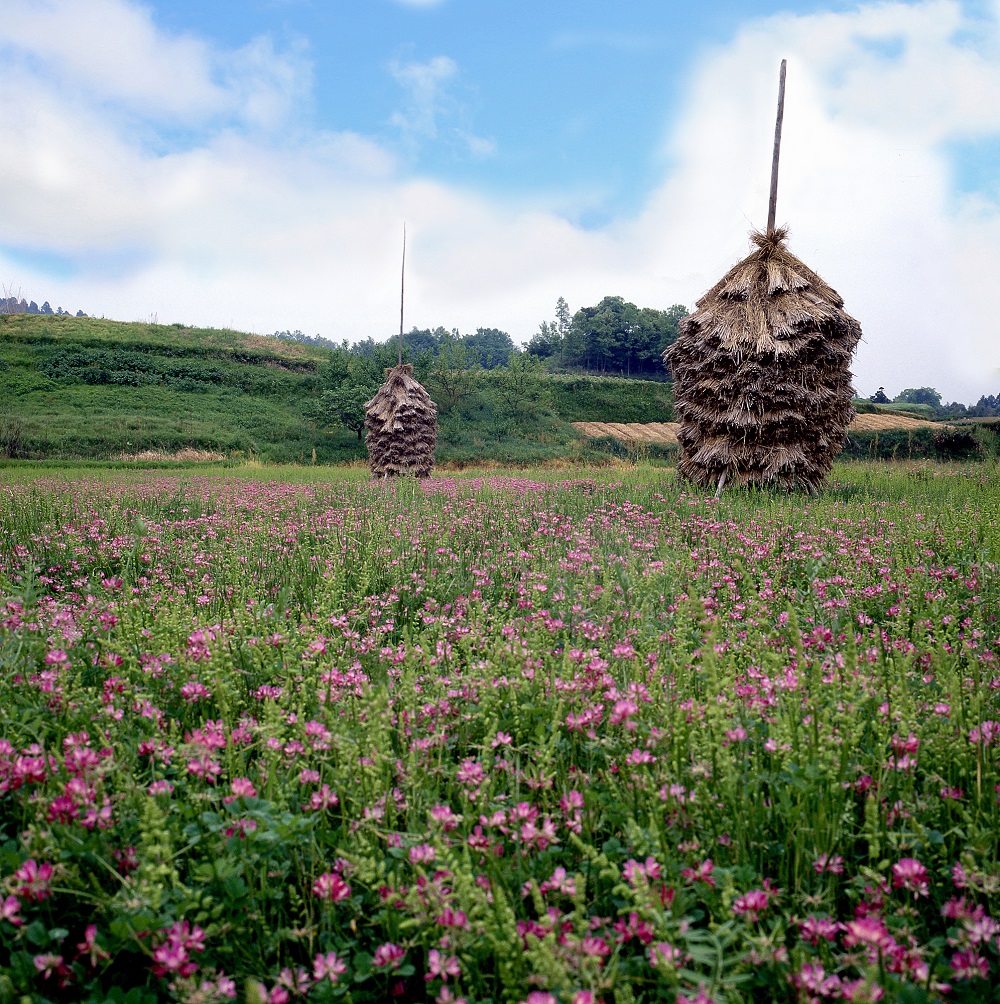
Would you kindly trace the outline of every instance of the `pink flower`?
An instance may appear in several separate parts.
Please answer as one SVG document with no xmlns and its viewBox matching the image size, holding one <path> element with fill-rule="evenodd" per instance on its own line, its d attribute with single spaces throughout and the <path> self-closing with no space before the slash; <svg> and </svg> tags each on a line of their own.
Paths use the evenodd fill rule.
<svg viewBox="0 0 1000 1004">
<path fill-rule="evenodd" d="M 321 874 L 314 884 L 312 891 L 318 898 L 334 902 L 345 900 L 351 895 L 350 887 L 339 874 L 332 872 Z"/>
<path fill-rule="evenodd" d="M 329 979 L 331 983 L 337 983 L 340 976 L 348 970 L 346 965 L 337 955 L 335 951 L 324 954 L 317 954 L 314 960 L 313 967 L 314 979 L 318 982 L 325 978 Z"/>
<path fill-rule="evenodd" d="M 525 1000 L 519 1004 L 557 1004 L 557 999 L 553 994 L 542 991 L 531 991 Z"/>
<path fill-rule="evenodd" d="M 929 891 L 928 874 L 926 867 L 916 859 L 910 858 L 905 858 L 893 865 L 893 888 L 905 888 L 918 896 L 927 896 Z"/>
<path fill-rule="evenodd" d="M 683 953 L 678 949 L 674 947 L 667 942 L 660 942 L 649 947 L 648 952 L 649 963 L 654 966 L 671 963 L 678 961 L 683 957 Z"/>
<path fill-rule="evenodd" d="M 825 872 L 838 875 L 843 874 L 844 870 L 844 863 L 843 858 L 839 855 L 821 855 L 817 860 L 813 862 L 813 869 L 818 874 Z"/>
<path fill-rule="evenodd" d="M 231 791 L 234 796 L 239 797 L 253 798 L 257 797 L 257 790 L 249 779 L 244 777 L 242 778 L 236 778 L 231 781 Z"/>
<path fill-rule="evenodd" d="M 454 910 L 449 906 L 445 906 L 442 912 L 436 919 L 437 924 L 444 927 L 452 927 L 463 929 L 468 928 L 468 919 L 466 914 L 460 910 Z"/>
<path fill-rule="evenodd" d="M 70 974 L 70 970 L 66 967 L 62 956 L 52 953 L 49 953 L 33 957 L 33 963 L 36 969 L 47 981 L 54 973 L 60 976 L 66 976 Z"/>
<path fill-rule="evenodd" d="M 849 921 L 844 925 L 845 934 L 844 943 L 848 948 L 857 945 L 870 945 L 876 948 L 887 948 L 893 941 L 882 919 L 878 917 L 870 915 Z"/>
<path fill-rule="evenodd" d="M 711 859 L 707 859 L 694 869 L 688 868 L 683 869 L 681 875 L 684 880 L 690 884 L 700 880 L 714 889 L 715 881 L 711 876 L 714 869 L 714 864 Z"/>
<path fill-rule="evenodd" d="M 957 978 L 965 980 L 987 979 L 989 972 L 989 963 L 974 950 L 970 949 L 965 951 L 956 952 L 951 958 L 949 963 Z"/>
<path fill-rule="evenodd" d="M 94 923 L 85 928 L 84 941 L 76 945 L 78 959 L 85 955 L 89 958 L 90 967 L 95 968 L 98 962 L 109 959 L 110 955 L 96 943 L 97 927 Z"/>
<path fill-rule="evenodd" d="M 580 950 L 583 955 L 598 958 L 603 958 L 611 953 L 611 949 L 607 942 L 600 937 L 589 936 L 582 939 L 580 943 Z"/>
<path fill-rule="evenodd" d="M 14 874 L 11 885 L 12 891 L 19 897 L 30 902 L 40 902 L 50 896 L 51 892 L 50 887 L 53 875 L 53 867 L 50 863 L 44 862 L 39 865 L 32 859 L 28 859 Z"/>
<path fill-rule="evenodd" d="M 639 710 L 638 704 L 634 701 L 630 699 L 624 699 L 616 702 L 613 707 L 612 713 L 609 719 L 609 724 L 613 726 L 615 725 L 624 724 L 627 729 L 631 731 L 637 727 L 635 722 L 631 721 L 631 716 L 637 714 Z"/>
<path fill-rule="evenodd" d="M 429 844 L 425 843 L 411 848 L 409 852 L 409 859 L 411 863 L 422 863 L 435 861 L 436 853 L 435 848 Z"/>
<path fill-rule="evenodd" d="M 208 783 L 214 785 L 216 777 L 222 772 L 222 768 L 220 764 L 212 759 L 208 753 L 202 753 L 197 757 L 190 760 L 187 765 L 187 772 L 192 775 L 204 778 Z"/>
<path fill-rule="evenodd" d="M 15 926 L 19 926 L 24 923 L 23 918 L 18 916 L 20 908 L 20 903 L 16 896 L 8 895 L 0 906 L 0 917 Z"/>
<path fill-rule="evenodd" d="M 392 943 L 388 942 L 379 946 L 374 953 L 372 963 L 376 968 L 383 968 L 388 966 L 393 968 L 397 968 L 405 956 L 405 950 L 401 947 Z"/>
<path fill-rule="evenodd" d="M 446 957 L 436 949 L 430 949 L 428 956 L 428 972 L 424 978 L 427 982 L 439 977 L 443 982 L 447 982 L 449 976 L 457 978 L 461 973 L 459 961 L 455 956 Z"/>
<path fill-rule="evenodd" d="M 453 830 L 457 827 L 462 820 L 462 816 L 455 813 L 446 805 L 440 804 L 434 806 L 430 811 L 430 815 L 433 820 L 441 824 L 446 832 Z"/>
<path fill-rule="evenodd" d="M 828 918 L 819 918 L 811 915 L 799 924 L 801 937 L 812 945 L 817 946 L 821 938 L 830 942 L 834 941 L 838 932 L 841 928 L 840 924 Z"/>
<path fill-rule="evenodd" d="M 175 788 L 169 781 L 163 780 L 159 780 L 151 783 L 146 792 L 151 796 L 156 796 L 162 794 L 171 794 Z"/>
<path fill-rule="evenodd" d="M 990 746 L 994 740 L 1000 737 L 1000 722 L 990 720 L 982 721 L 980 726 L 974 727 L 970 730 L 968 740 L 972 743 L 981 743 L 985 746 Z"/>
<path fill-rule="evenodd" d="M 751 890 L 734 900 L 732 910 L 737 916 L 754 924 L 758 919 L 760 914 L 766 910 L 769 904 L 769 894 L 764 890 Z"/>
<path fill-rule="evenodd" d="M 630 765 L 636 766 L 642 764 L 657 762 L 657 758 L 648 751 L 636 748 L 627 756 L 625 762 Z"/>
<path fill-rule="evenodd" d="M 313 793 L 308 804 L 303 807 L 309 811 L 323 811 L 339 803 L 339 799 L 336 793 L 330 789 L 329 784 L 323 784 L 319 791 Z"/>
</svg>

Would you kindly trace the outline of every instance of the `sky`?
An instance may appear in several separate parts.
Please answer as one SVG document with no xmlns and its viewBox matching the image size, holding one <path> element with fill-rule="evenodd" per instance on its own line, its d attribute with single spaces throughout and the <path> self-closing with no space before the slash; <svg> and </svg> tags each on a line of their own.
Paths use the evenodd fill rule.
<svg viewBox="0 0 1000 1004">
<path fill-rule="evenodd" d="M 748 233 L 765 225 L 779 62 L 789 61 L 777 217 L 791 228 L 789 248 L 837 289 L 865 332 L 853 365 L 859 393 L 934 385 L 946 399 L 968 402 L 1000 391 L 1000 332 L 993 301 L 1000 270 L 1000 0 L 843 3 L 832 0 L 727 0 L 702 4 L 661 0 L 341 0 L 0 0 L 0 292 L 111 318 L 268 332 L 297 329 L 336 340 L 386 339 L 398 328 L 401 231 L 407 229 L 406 327 L 503 328 L 523 344 L 564 296 L 573 311 L 615 294 L 644 307 L 689 306 L 749 251 Z"/>
</svg>

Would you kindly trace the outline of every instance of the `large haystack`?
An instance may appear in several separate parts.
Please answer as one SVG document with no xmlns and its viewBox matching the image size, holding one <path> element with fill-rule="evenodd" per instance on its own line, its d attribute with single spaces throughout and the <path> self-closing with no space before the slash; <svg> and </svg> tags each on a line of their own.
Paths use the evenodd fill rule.
<svg viewBox="0 0 1000 1004">
<path fill-rule="evenodd" d="M 421 478 L 428 477 L 433 467 L 437 433 L 436 406 L 420 383 L 414 378 L 412 365 L 400 363 L 386 372 L 386 380 L 372 399 L 366 403 L 366 441 L 373 477 L 411 474 Z"/>
<path fill-rule="evenodd" d="M 858 322 L 844 311 L 839 294 L 785 248 L 786 228 L 750 235 L 757 249 L 728 272 L 723 279 L 698 301 L 696 311 L 681 322 L 679 338 L 663 355 L 673 373 L 681 452 L 679 472 L 703 486 L 720 488 L 725 484 L 770 483 L 813 490 L 828 476 L 853 416 L 850 361 L 862 331 Z"/>
</svg>

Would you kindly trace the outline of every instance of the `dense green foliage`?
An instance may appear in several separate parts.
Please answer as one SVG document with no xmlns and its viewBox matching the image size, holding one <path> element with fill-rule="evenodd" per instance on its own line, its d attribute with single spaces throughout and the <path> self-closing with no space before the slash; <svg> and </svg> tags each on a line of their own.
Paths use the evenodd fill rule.
<svg viewBox="0 0 1000 1004">
<path fill-rule="evenodd" d="M 705 500 L 656 470 L 374 483 L 360 471 L 286 470 L 271 480 L 249 471 L 222 476 L 126 474 L 0 478 L 0 1001 L 106 1004 L 400 1000 L 479 1004 L 747 1004 L 849 1002 L 991 1004 L 1000 1000 L 1000 480 L 995 466 L 843 465 L 819 499 L 754 490 Z"/>
<path fill-rule="evenodd" d="M 689 313 L 684 305 L 675 305 L 666 311 L 653 308 L 640 308 L 618 296 L 606 296 L 596 306 L 579 309 L 570 320 L 568 307 L 561 297 L 557 304 L 555 321 L 544 322 L 528 344 L 527 352 L 546 360 L 550 368 L 577 369 L 664 380 L 667 376 L 661 355 L 678 336 L 678 323 Z"/>
</svg>

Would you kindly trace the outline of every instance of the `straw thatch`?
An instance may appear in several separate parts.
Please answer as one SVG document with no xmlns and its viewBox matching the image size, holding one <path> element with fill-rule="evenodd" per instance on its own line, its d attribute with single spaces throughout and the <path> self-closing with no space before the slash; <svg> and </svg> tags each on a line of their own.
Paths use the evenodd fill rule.
<svg viewBox="0 0 1000 1004">
<path fill-rule="evenodd" d="M 436 406 L 420 383 L 414 378 L 412 365 L 402 363 L 386 371 L 386 380 L 372 399 L 366 403 L 366 441 L 373 477 L 380 477 L 409 474 L 422 478 L 429 476 L 433 466 L 437 434 Z"/>
<path fill-rule="evenodd" d="M 813 490 L 824 480 L 843 444 L 847 428 L 853 418 L 850 361 L 862 331 L 858 322 L 844 311 L 841 296 L 785 248 L 787 229 L 750 234 L 756 249 L 698 301 L 696 311 L 681 322 L 679 336 L 663 355 L 672 372 L 681 448 L 680 473 L 704 486 L 774 483 Z"/>
</svg>

